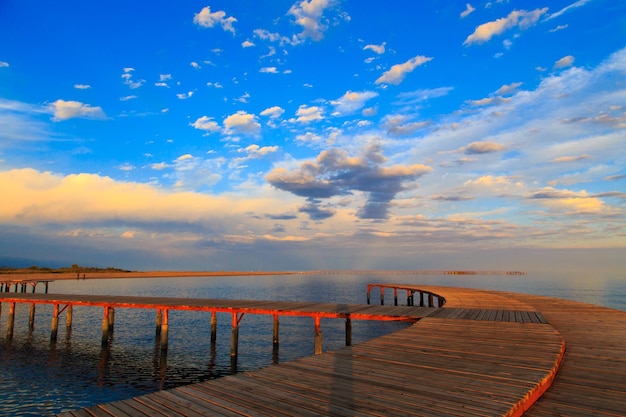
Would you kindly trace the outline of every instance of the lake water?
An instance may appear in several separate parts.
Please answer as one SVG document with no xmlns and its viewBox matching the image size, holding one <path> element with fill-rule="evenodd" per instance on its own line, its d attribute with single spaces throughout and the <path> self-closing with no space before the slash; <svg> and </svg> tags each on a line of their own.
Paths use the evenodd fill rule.
<svg viewBox="0 0 626 417">
<path fill-rule="evenodd" d="M 213 348 L 210 341 L 210 313 L 171 311 L 169 317 L 169 348 L 166 356 L 161 355 L 155 335 L 155 314 L 154 310 L 120 309 L 115 310 L 115 329 L 108 349 L 100 347 L 102 308 L 74 306 L 72 330 L 69 334 L 65 330 L 63 313 L 60 321 L 58 338 L 55 344 L 50 343 L 51 306 L 38 306 L 33 332 L 28 331 L 29 305 L 17 305 L 13 339 L 5 338 L 8 305 L 4 302 L 0 319 L 0 416 L 32 416 L 51 415 L 63 411 L 127 398 L 181 385 L 215 378 L 235 372 L 243 372 L 313 354 L 313 321 L 309 318 L 280 317 L 280 346 L 277 353 L 272 348 L 272 316 L 245 315 L 240 325 L 238 362 L 232 365 L 230 357 L 231 314 L 218 314 L 217 341 Z M 375 282 L 454 286 L 490 289 L 544 295 L 591 303 L 626 311 L 626 275 L 587 276 L 548 276 L 529 274 L 524 276 L 370 275 L 291 275 L 235 277 L 174 278 L 56 281 L 50 284 L 49 293 L 95 294 L 323 302 L 338 303 L 366 303 L 366 284 Z M 404 328 L 402 323 L 353 321 L 353 344 Z M 345 345 L 344 321 L 322 319 L 323 351 L 338 349 Z M 36 291 L 43 292 L 41 284 Z M 400 304 L 406 304 L 400 295 Z"/>
</svg>

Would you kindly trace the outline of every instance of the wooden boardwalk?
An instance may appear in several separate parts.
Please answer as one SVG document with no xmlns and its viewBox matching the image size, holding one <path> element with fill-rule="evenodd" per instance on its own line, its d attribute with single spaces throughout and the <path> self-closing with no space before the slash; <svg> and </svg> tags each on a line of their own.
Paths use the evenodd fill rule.
<svg viewBox="0 0 626 417">
<path fill-rule="evenodd" d="M 319 416 L 520 416 L 534 404 L 551 385 L 563 360 L 566 341 L 535 304 L 513 294 L 439 287 L 416 286 L 417 289 L 442 295 L 446 302 L 443 308 L 396 306 L 324 307 L 334 313 L 349 314 L 349 310 L 359 315 L 369 307 L 379 314 L 388 309 L 400 315 L 405 311 L 414 310 L 407 318 L 424 317 L 406 329 L 353 346 L 249 372 L 115 402 L 59 414 L 65 416 Z M 310 313 L 317 305 L 303 306 Z"/>
</svg>

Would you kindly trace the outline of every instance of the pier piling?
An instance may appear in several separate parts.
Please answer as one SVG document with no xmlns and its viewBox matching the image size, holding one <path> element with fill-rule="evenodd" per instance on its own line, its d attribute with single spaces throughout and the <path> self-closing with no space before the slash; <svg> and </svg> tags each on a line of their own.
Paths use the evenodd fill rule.
<svg viewBox="0 0 626 417">
<path fill-rule="evenodd" d="M 165 352 L 168 348 L 168 335 L 169 331 L 168 314 L 168 310 L 163 308 L 162 312 L 162 316 L 161 333 L 160 332 L 161 338 L 161 350 Z"/>
<path fill-rule="evenodd" d="M 217 330 L 217 319 L 216 312 L 212 310 L 211 321 L 211 345 L 214 346 L 216 342 Z"/>
<path fill-rule="evenodd" d="M 15 308 L 16 303 L 11 301 L 9 309 L 9 313 L 7 327 L 7 339 L 12 339 L 13 335 L 14 326 Z"/>
<path fill-rule="evenodd" d="M 320 323 L 320 317 L 318 316 L 314 316 L 314 326 L 315 330 L 314 343 L 314 355 L 318 355 L 322 353 L 322 335 Z"/>
<path fill-rule="evenodd" d="M 53 310 L 53 314 L 51 322 L 51 335 L 50 339 L 53 343 L 57 341 L 58 327 L 59 306 L 58 304 L 54 304 Z"/>
</svg>

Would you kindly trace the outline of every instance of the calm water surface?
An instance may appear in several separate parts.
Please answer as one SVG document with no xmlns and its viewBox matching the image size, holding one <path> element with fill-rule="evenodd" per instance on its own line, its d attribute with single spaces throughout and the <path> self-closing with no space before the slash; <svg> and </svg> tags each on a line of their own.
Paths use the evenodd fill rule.
<svg viewBox="0 0 626 417">
<path fill-rule="evenodd" d="M 155 312 L 151 310 L 119 309 L 115 310 L 115 328 L 109 348 L 100 347 L 102 308 L 74 307 L 72 332 L 66 332 L 62 314 L 57 343 L 50 344 L 51 306 L 37 306 L 34 331 L 28 332 L 29 306 L 17 306 L 14 335 L 10 341 L 6 337 L 6 317 L 9 306 L 4 303 L 0 320 L 0 416 L 41 416 L 100 403 L 114 401 L 181 385 L 215 378 L 235 372 L 243 372 L 313 354 L 313 324 L 310 318 L 280 317 L 280 349 L 274 353 L 272 346 L 272 317 L 245 315 L 240 326 L 238 362 L 232 365 L 230 358 L 230 314 L 218 314 L 217 343 L 213 349 L 210 342 L 210 312 L 170 312 L 169 350 L 166 356 L 161 355 L 155 335 Z M 365 303 L 367 283 L 379 282 L 472 287 L 545 295 L 591 303 L 626 311 L 626 276 L 558 277 L 530 274 L 525 276 L 327 275 L 294 275 L 239 277 L 175 278 L 57 281 L 50 284 L 49 293 L 96 294 L 324 302 L 339 303 Z M 353 321 L 353 344 L 404 328 L 405 324 Z M 323 351 L 338 349 L 345 345 L 344 321 L 322 319 Z"/>
</svg>

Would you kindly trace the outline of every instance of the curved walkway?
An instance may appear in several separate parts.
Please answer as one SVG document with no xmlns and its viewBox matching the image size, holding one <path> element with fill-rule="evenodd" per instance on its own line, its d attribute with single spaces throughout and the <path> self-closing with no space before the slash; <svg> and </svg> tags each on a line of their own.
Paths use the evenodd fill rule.
<svg viewBox="0 0 626 417">
<path fill-rule="evenodd" d="M 414 286 L 416 288 L 441 294 L 447 299 L 444 308 L 432 308 L 427 316 L 407 329 L 350 347 L 215 380 L 61 414 L 65 416 L 198 416 L 217 415 L 240 416 L 294 416 L 521 416 L 550 386 L 562 361 L 567 340 L 545 320 L 543 309 L 547 302 L 524 295 L 443 287 Z M 531 410 L 532 414 L 543 403 L 542 399 Z M 569 311 L 577 311 L 574 304 Z"/>
</svg>

